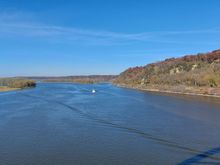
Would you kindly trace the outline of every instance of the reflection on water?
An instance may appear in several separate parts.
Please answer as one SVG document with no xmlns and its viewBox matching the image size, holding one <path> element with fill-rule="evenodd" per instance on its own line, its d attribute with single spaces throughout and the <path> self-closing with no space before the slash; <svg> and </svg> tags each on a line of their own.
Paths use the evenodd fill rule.
<svg viewBox="0 0 220 165">
<path fill-rule="evenodd" d="M 219 130 L 220 104 L 219 99 L 214 98 L 173 95 L 143 92 L 115 87 L 109 84 L 83 85 L 75 84 L 55 83 L 49 84 L 43 83 L 38 85 L 37 88 L 27 90 L 1 93 L 0 94 L 0 164 L 13 165 L 36 165 L 41 164 L 45 165 L 94 164 L 174 164 L 212 163 L 213 164 L 220 163 L 220 155 L 216 148 L 220 146 L 220 134 Z M 96 90 L 95 94 L 92 93 L 92 89 Z"/>
</svg>

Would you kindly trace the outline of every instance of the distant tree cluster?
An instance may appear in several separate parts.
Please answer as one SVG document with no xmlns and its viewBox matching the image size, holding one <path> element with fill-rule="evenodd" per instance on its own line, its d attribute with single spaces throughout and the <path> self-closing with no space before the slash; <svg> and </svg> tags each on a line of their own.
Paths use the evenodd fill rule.
<svg viewBox="0 0 220 165">
<path fill-rule="evenodd" d="M 163 61 L 156 63 L 154 64 L 160 65 L 160 64 L 177 63 L 182 61 L 183 62 L 194 62 L 199 61 L 211 63 L 215 61 L 220 59 L 220 55 L 219 54 L 220 50 L 217 50 L 213 51 L 209 53 L 199 53 L 196 55 L 187 55 L 183 57 L 179 58 L 173 58 L 167 59 Z"/>
<path fill-rule="evenodd" d="M 22 88 L 35 87 L 36 85 L 37 84 L 33 81 L 28 79 L 12 78 L 0 78 L 0 86 L 6 86 L 12 88 Z"/>
<path fill-rule="evenodd" d="M 212 87 L 220 87 L 220 49 L 212 52 L 204 54 L 191 55 L 185 56 L 181 58 L 173 58 L 167 59 L 163 61 L 147 65 L 143 67 L 138 67 L 130 68 L 123 72 L 115 81 L 115 83 L 122 84 L 127 84 L 132 86 L 139 85 L 145 86 L 154 84 L 159 85 L 168 85 L 173 86 L 177 85 L 194 86 L 203 87 L 201 86 Z"/>
<path fill-rule="evenodd" d="M 110 75 L 91 75 L 89 76 L 74 76 L 58 77 L 49 77 L 45 78 L 45 77 L 42 79 L 41 80 L 45 82 L 65 82 L 87 84 L 91 84 L 101 82 L 109 82 L 116 78 L 118 76 Z"/>
</svg>

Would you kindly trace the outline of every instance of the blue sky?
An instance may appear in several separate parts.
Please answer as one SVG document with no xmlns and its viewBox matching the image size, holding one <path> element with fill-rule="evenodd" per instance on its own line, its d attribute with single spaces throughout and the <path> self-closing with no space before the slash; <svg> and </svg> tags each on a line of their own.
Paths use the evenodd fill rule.
<svg viewBox="0 0 220 165">
<path fill-rule="evenodd" d="M 165 59 L 166 58 L 211 51 L 220 48 L 220 0 L 110 0 L 39 0 L 35 1 L 25 0 L 0 0 L 0 77 L 11 76 L 52 76 L 75 75 L 102 74 L 118 74 L 128 67 L 141 65 Z"/>
</svg>

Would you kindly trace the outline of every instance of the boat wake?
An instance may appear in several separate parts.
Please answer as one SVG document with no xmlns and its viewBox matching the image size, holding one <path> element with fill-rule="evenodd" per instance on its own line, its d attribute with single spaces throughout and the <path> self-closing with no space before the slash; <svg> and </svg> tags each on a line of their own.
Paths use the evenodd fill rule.
<svg viewBox="0 0 220 165">
<path fill-rule="evenodd" d="M 180 149 L 180 150 L 198 155 L 203 153 L 203 152 L 196 149 L 181 145 L 173 141 L 170 141 L 165 139 L 159 138 L 153 135 L 137 129 L 136 128 L 132 128 L 120 125 L 116 123 L 114 123 L 110 121 L 104 120 L 94 115 L 84 112 L 81 110 L 77 108 L 72 106 L 56 100 L 46 99 L 40 96 L 36 96 L 24 93 L 19 93 L 22 95 L 26 97 L 28 97 L 44 101 L 51 103 L 55 103 L 63 106 L 72 111 L 73 111 L 77 113 L 81 116 L 85 118 L 89 119 L 100 124 L 110 127 L 123 130 L 124 131 L 135 134 L 146 139 L 151 140 L 155 142 L 169 147 L 176 148 Z M 207 156 L 211 159 L 220 161 L 220 158 L 212 155 Z"/>
</svg>

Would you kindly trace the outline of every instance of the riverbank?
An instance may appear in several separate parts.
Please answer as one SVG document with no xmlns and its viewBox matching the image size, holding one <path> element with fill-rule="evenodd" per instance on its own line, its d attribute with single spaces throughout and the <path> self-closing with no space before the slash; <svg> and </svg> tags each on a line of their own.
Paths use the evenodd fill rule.
<svg viewBox="0 0 220 165">
<path fill-rule="evenodd" d="M 5 92 L 9 91 L 20 90 L 20 88 L 13 88 L 5 86 L 0 86 L 0 92 Z"/>
<path fill-rule="evenodd" d="M 146 87 L 140 86 L 132 86 L 124 84 L 114 84 L 119 87 L 132 89 L 144 91 L 151 92 L 164 93 L 171 94 L 188 95 L 195 96 L 212 97 L 220 98 L 220 88 L 197 88 L 181 86 L 172 87 L 168 86 L 163 87 L 153 86 Z"/>
</svg>

